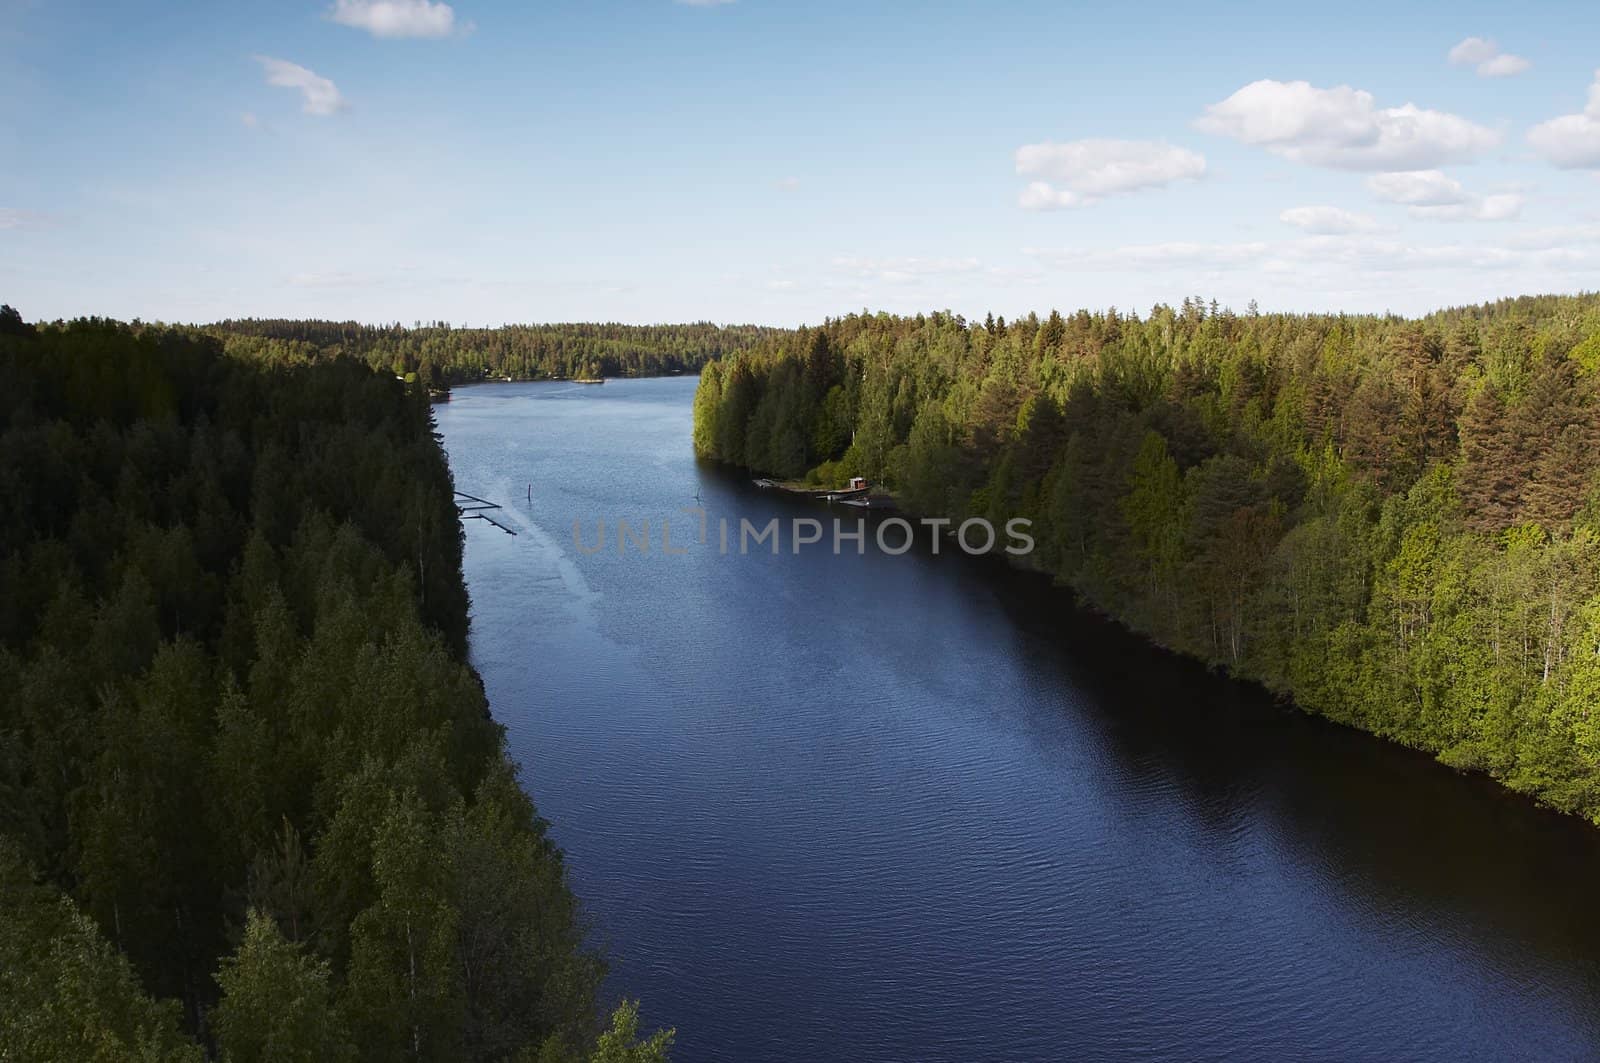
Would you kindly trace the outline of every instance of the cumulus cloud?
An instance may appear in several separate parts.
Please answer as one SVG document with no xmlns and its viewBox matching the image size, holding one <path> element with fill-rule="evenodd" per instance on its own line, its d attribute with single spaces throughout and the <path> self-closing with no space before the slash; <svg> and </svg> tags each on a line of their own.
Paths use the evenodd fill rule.
<svg viewBox="0 0 1600 1063">
<path fill-rule="evenodd" d="M 333 82 L 295 63 L 280 59 L 256 55 L 255 60 L 260 63 L 265 71 L 267 83 L 272 86 L 299 90 L 302 97 L 302 109 L 305 113 L 324 116 L 334 114 L 348 105 Z"/>
<path fill-rule="evenodd" d="M 1503 221 L 1518 217 L 1526 198 L 1517 192 L 1482 196 L 1469 192 L 1460 182 L 1435 169 L 1378 174 L 1367 179 L 1367 188 L 1377 199 L 1409 207 L 1412 216 L 1420 219 L 1451 220 Z"/>
<path fill-rule="evenodd" d="M 1296 162 L 1340 169 L 1378 171 L 1426 169 L 1448 162 L 1467 160 L 1497 145 L 1499 133 L 1454 114 L 1420 108 L 1410 103 L 1398 107 L 1378 108 L 1373 94 L 1344 85 L 1324 90 L 1304 81 L 1288 82 L 1261 80 L 1245 86 L 1221 102 L 1209 105 L 1195 124 L 1200 130 L 1261 147 Z"/>
<path fill-rule="evenodd" d="M 335 0 L 334 6 L 327 12 L 327 18 L 339 24 L 363 30 L 378 38 L 440 38 L 449 36 L 456 31 L 455 13 L 449 4 L 427 0 Z"/>
<path fill-rule="evenodd" d="M 1520 215 L 1525 200 L 1522 195 L 1514 193 L 1504 193 L 1480 197 L 1474 196 L 1464 203 L 1412 207 L 1409 212 L 1415 217 L 1424 219 L 1443 220 L 1505 221 L 1514 219 Z"/>
<path fill-rule="evenodd" d="M 1498 47 L 1492 40 L 1476 37 L 1468 37 L 1456 44 L 1448 53 L 1448 61 L 1454 65 L 1475 65 L 1486 61 L 1497 55 Z"/>
<path fill-rule="evenodd" d="M 1534 126 L 1527 135 L 1528 143 L 1549 162 L 1561 168 L 1600 169 L 1600 70 L 1596 70 L 1594 82 L 1590 85 L 1586 106 L 1582 112 L 1558 117 Z"/>
<path fill-rule="evenodd" d="M 1388 202 L 1412 206 L 1436 206 L 1466 203 L 1468 196 L 1460 182 L 1437 170 L 1419 170 L 1377 174 L 1367 179 L 1366 186 L 1374 196 Z"/>
<path fill-rule="evenodd" d="M 1303 206 L 1285 210 L 1279 214 L 1279 220 L 1314 234 L 1344 234 L 1379 231 L 1382 227 L 1372 216 L 1330 206 Z"/>
<path fill-rule="evenodd" d="M 1531 67 L 1531 63 L 1525 58 L 1511 54 L 1503 54 L 1494 57 L 1476 67 L 1477 75 L 1484 77 L 1501 77 L 1514 76 L 1524 72 Z"/>
<path fill-rule="evenodd" d="M 1493 39 L 1468 37 L 1454 46 L 1448 53 L 1448 60 L 1453 65 L 1473 67 L 1480 77 L 1502 77 L 1518 75 L 1530 68 L 1531 62 L 1520 56 L 1503 52 Z"/>
<path fill-rule="evenodd" d="M 1019 196 L 1019 205 L 1028 210 L 1049 210 L 1084 205 L 1086 201 L 1066 189 L 1058 189 L 1046 182 L 1038 181 L 1028 183 Z"/>
<path fill-rule="evenodd" d="M 1047 142 L 1024 145 L 1014 153 L 1017 175 L 1037 178 L 1024 189 L 1018 202 L 1026 209 L 1046 209 L 1083 206 L 1103 198 L 1202 177 L 1207 165 L 1201 155 L 1183 148 L 1159 142 L 1106 139 L 1087 139 L 1063 143 Z"/>
</svg>

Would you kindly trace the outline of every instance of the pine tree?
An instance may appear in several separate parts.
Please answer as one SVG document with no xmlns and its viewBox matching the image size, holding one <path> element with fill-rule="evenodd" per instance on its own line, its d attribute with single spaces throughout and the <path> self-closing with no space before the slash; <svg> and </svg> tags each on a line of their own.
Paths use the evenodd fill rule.
<svg viewBox="0 0 1600 1063">
<path fill-rule="evenodd" d="M 1511 526 L 1520 519 L 1521 499 L 1527 476 L 1519 451 L 1518 440 L 1509 416 L 1495 386 L 1486 383 L 1469 399 L 1461 421 L 1461 448 L 1463 459 L 1458 481 L 1458 488 L 1468 524 L 1481 530 L 1499 531 Z"/>
</svg>

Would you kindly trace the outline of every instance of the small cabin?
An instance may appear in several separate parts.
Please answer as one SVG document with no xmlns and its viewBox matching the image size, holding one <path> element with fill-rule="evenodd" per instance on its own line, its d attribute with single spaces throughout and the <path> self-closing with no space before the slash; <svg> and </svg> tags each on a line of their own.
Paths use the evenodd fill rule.
<svg viewBox="0 0 1600 1063">
<path fill-rule="evenodd" d="M 849 490 L 865 490 L 867 487 L 867 480 L 863 477 L 852 477 L 849 481 Z"/>
</svg>

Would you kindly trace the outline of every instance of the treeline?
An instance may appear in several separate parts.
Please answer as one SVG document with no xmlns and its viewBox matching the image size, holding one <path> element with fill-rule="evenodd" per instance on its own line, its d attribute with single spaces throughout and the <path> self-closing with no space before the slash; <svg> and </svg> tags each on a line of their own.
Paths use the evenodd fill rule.
<svg viewBox="0 0 1600 1063">
<path fill-rule="evenodd" d="M 450 475 L 422 391 L 344 359 L 276 369 L 226 357 L 215 338 L 91 319 L 34 328 L 8 307 L 0 315 L 0 897 L 0 1058 L 24 1060 L 590 1060 L 660 1060 L 668 1038 L 634 1041 L 635 1010 L 624 1005 L 602 1036 L 594 1012 L 603 964 L 584 944 L 584 922 L 558 852 L 517 779 L 466 653 L 467 603 Z"/>
<path fill-rule="evenodd" d="M 491 378 L 535 379 L 661 375 L 697 372 L 707 359 L 725 356 L 776 334 L 777 330 L 755 326 L 719 326 L 704 322 L 681 325 L 561 324 L 504 326 L 499 328 L 455 328 L 446 323 L 380 326 L 314 320 L 240 319 L 202 327 L 222 339 L 229 353 L 275 364 L 306 364 L 346 355 L 401 376 L 414 372 L 428 387 L 439 388 Z"/>
<path fill-rule="evenodd" d="M 968 322 L 957 316 L 849 316 L 706 366 L 696 398 L 694 440 L 699 453 L 772 474 L 833 484 L 859 474 L 887 483 L 909 510 L 930 516 L 1033 519 L 1038 546 L 1031 559 L 1098 608 L 1163 644 L 1262 683 L 1306 709 L 1416 747 L 1600 824 L 1600 296 L 1523 298 L 1424 317 L 1240 315 L 1192 298 L 1141 317 L 1111 312 Z"/>
</svg>

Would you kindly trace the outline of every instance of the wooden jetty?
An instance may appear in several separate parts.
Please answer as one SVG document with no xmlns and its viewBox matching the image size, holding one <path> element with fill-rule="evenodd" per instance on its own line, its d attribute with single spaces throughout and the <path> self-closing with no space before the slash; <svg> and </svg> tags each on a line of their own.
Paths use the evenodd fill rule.
<svg viewBox="0 0 1600 1063">
<path fill-rule="evenodd" d="M 480 519 L 513 536 L 517 535 L 516 531 L 489 516 L 487 511 L 502 509 L 499 505 L 458 490 L 454 492 L 454 500 L 459 518 L 463 520 Z"/>
</svg>

